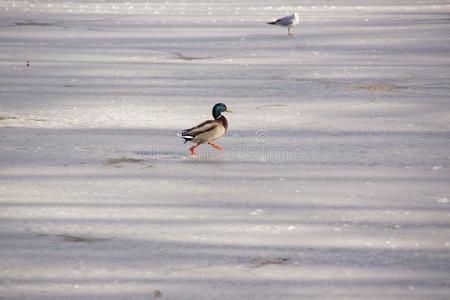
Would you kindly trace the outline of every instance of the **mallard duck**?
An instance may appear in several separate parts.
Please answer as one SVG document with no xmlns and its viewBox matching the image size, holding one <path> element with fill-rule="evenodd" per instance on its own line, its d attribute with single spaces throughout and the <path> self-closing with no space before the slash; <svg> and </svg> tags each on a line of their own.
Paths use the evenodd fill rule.
<svg viewBox="0 0 450 300">
<path fill-rule="evenodd" d="M 216 103 L 212 109 L 212 114 L 215 120 L 208 120 L 203 122 L 196 126 L 182 131 L 181 136 L 185 141 L 185 143 L 189 141 L 196 144 L 189 149 L 191 155 L 195 155 L 195 149 L 202 144 L 206 143 L 218 150 L 223 150 L 224 148 L 217 144 L 213 143 L 213 141 L 224 135 L 228 127 L 228 123 L 226 118 L 221 114 L 224 112 L 232 112 L 232 110 L 227 109 L 226 105 L 222 103 Z"/>
<path fill-rule="evenodd" d="M 294 14 L 287 16 L 281 18 L 277 20 L 272 22 L 268 22 L 267 24 L 280 26 L 289 28 L 288 29 L 288 35 L 292 35 L 290 29 L 295 26 L 299 23 L 299 16 L 297 12 L 294 12 Z"/>
</svg>

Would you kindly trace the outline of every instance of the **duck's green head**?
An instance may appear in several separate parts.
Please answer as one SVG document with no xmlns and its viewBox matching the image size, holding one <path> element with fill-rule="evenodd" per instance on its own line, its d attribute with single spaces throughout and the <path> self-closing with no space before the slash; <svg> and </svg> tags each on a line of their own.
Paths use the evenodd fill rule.
<svg viewBox="0 0 450 300">
<path fill-rule="evenodd" d="M 229 109 L 228 110 L 226 105 L 222 103 L 219 103 L 215 104 L 212 110 L 212 114 L 214 118 L 215 119 L 219 118 L 223 112 L 233 112 L 233 111 Z"/>
</svg>

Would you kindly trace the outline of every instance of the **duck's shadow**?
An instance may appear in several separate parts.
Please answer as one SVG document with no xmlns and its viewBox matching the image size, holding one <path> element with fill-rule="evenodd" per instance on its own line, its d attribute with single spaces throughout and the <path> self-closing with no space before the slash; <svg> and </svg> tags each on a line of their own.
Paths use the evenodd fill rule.
<svg viewBox="0 0 450 300">
<path fill-rule="evenodd" d="M 192 164 L 225 164 L 228 162 L 222 158 L 213 157 L 209 156 L 200 156 L 196 155 L 198 156 L 184 156 L 180 159 L 183 163 Z"/>
<path fill-rule="evenodd" d="M 193 156 L 185 152 L 181 151 L 153 150 L 137 150 L 132 153 L 147 158 L 145 159 L 160 161 L 180 161 L 184 163 L 205 163 L 207 164 L 226 163 L 223 153 L 215 151 L 205 151 L 199 152 Z"/>
</svg>

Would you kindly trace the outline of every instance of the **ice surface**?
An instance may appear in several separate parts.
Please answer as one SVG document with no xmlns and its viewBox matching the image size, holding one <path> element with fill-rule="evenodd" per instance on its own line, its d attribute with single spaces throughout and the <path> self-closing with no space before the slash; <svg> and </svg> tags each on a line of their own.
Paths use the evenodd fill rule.
<svg viewBox="0 0 450 300">
<path fill-rule="evenodd" d="M 450 5 L 448 1 L 326 0 L 306 1 L 6 1 L 0 2 L 0 299 L 402 299 L 448 299 L 450 295 L 450 151 Z M 190 158 L 177 132 L 209 118 L 212 105 L 220 100 L 236 111 L 228 116 L 230 130 L 218 143 L 225 146 L 223 153 L 201 146 L 197 158 Z M 301 19 L 293 37 L 287 37 L 285 29 L 265 25 L 267 21 L 298 10 Z"/>
</svg>

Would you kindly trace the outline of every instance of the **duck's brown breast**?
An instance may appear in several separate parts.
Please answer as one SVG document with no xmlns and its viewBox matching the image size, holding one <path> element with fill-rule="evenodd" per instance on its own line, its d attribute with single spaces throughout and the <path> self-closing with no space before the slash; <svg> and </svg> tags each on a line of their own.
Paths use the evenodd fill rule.
<svg viewBox="0 0 450 300">
<path fill-rule="evenodd" d="M 221 123 L 225 129 L 225 131 L 227 130 L 228 126 L 228 122 L 226 118 L 222 115 L 216 120 Z"/>
</svg>

